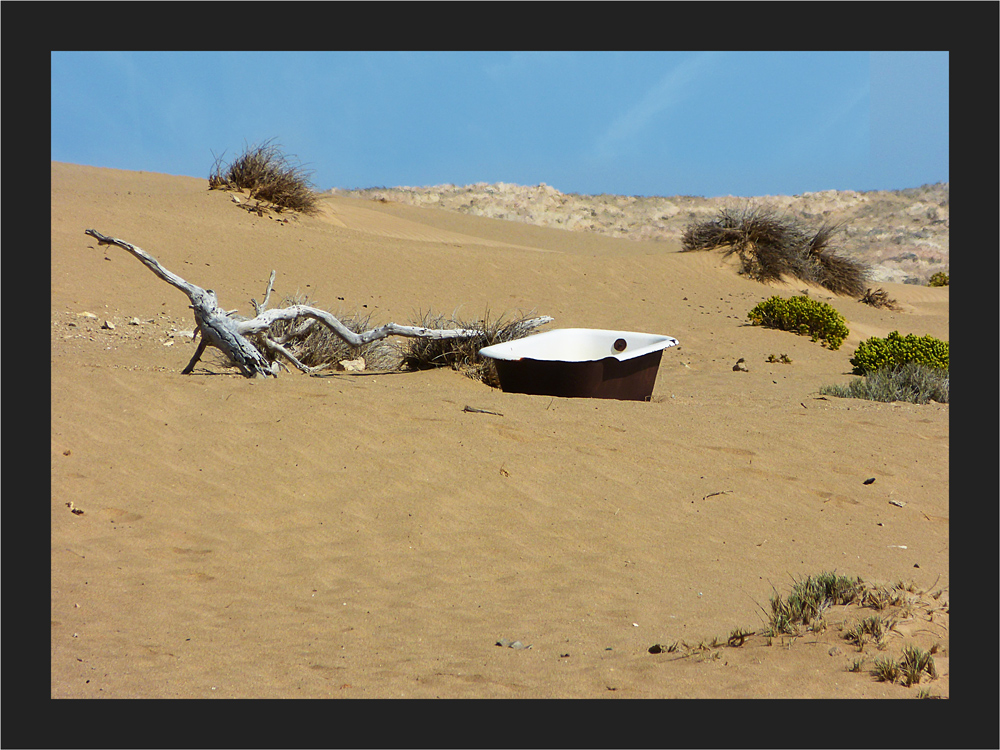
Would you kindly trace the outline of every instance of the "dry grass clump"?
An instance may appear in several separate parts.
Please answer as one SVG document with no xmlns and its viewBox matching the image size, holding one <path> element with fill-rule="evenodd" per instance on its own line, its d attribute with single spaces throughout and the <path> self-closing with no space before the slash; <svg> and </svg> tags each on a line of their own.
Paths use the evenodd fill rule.
<svg viewBox="0 0 1000 750">
<path fill-rule="evenodd" d="M 859 299 L 860 302 L 867 304 L 876 308 L 885 308 L 891 310 L 899 310 L 900 308 L 894 299 L 890 298 L 887 292 L 882 288 L 873 289 L 869 288 Z"/>
<path fill-rule="evenodd" d="M 740 257 L 742 273 L 760 282 L 780 281 L 785 275 L 817 284 L 835 293 L 858 297 L 862 294 L 869 269 L 862 264 L 834 253 L 832 243 L 842 225 L 824 224 L 813 233 L 795 219 L 778 215 L 773 209 L 757 205 L 748 205 L 742 208 L 723 208 L 715 219 L 688 226 L 682 238 L 683 251 L 724 249 L 727 255 L 735 253 Z"/>
<path fill-rule="evenodd" d="M 894 402 L 908 402 L 918 404 L 926 404 L 932 401 L 939 403 L 949 403 L 950 385 L 949 370 L 916 362 L 909 362 L 899 367 L 886 367 L 870 372 L 859 378 L 855 378 L 845 385 L 838 384 L 821 386 L 819 394 L 843 398 L 855 398 L 889 403 Z"/>
<path fill-rule="evenodd" d="M 462 328 L 480 330 L 482 334 L 468 338 L 436 339 L 420 338 L 408 339 L 402 346 L 402 367 L 414 370 L 447 367 L 464 371 L 468 376 L 495 388 L 501 386 L 493 361 L 479 355 L 479 350 L 484 347 L 525 337 L 538 325 L 535 318 L 523 315 L 507 319 L 503 315 L 491 320 L 488 309 L 482 320 L 469 321 L 428 312 L 412 325 L 438 329 Z"/>
<path fill-rule="evenodd" d="M 890 657 L 876 658 L 871 674 L 878 680 L 892 683 L 898 681 L 907 687 L 920 683 L 925 674 L 929 679 L 936 679 L 938 675 L 933 657 L 927 652 L 915 646 L 905 646 L 900 660 Z"/>
<path fill-rule="evenodd" d="M 323 323 L 313 318 L 275 321 L 265 332 L 245 336 L 270 364 L 277 362 L 284 366 L 294 357 L 293 365 L 311 372 L 338 367 L 342 362 L 360 364 L 362 370 L 386 372 L 450 367 L 493 387 L 499 387 L 499 379 L 492 360 L 479 356 L 479 348 L 524 337 L 552 318 L 522 316 L 506 319 L 502 316 L 491 321 L 488 311 L 482 320 L 470 321 L 428 313 L 409 325 L 437 329 L 469 329 L 480 332 L 475 336 L 444 339 L 417 337 L 398 342 L 383 338 L 356 347 L 350 344 Z M 377 328 L 379 324 L 373 322 L 371 313 L 355 313 L 348 316 L 338 313 L 334 316 L 353 333 L 362 334 Z M 297 294 L 284 298 L 281 308 L 302 305 L 317 307 L 306 295 Z M 223 366 L 236 366 L 220 351 Z M 252 300 L 259 313 L 268 305 L 266 296 L 263 307 Z M 239 320 L 246 320 L 243 316 L 234 315 Z"/>
<path fill-rule="evenodd" d="M 798 623 L 809 626 L 822 619 L 823 612 L 831 605 L 849 604 L 859 599 L 864 594 L 864 586 L 861 579 L 826 572 L 795 582 L 786 599 L 776 594 L 771 600 L 771 612 L 768 631 L 770 635 L 795 634 Z"/>
<path fill-rule="evenodd" d="M 282 346 L 304 365 L 317 370 L 335 366 L 343 360 L 355 360 L 360 357 L 364 359 L 366 370 L 395 370 L 399 368 L 400 358 L 397 346 L 384 339 L 354 347 L 321 322 L 311 319 L 283 320 L 276 321 L 267 331 L 267 338 Z M 335 315 L 352 332 L 360 334 L 372 329 L 370 313 L 355 313 L 349 316 Z M 285 360 L 267 345 L 262 335 L 252 335 L 247 337 L 270 362 Z M 321 307 L 310 302 L 306 296 L 298 294 L 285 298 L 281 306 L 307 305 Z"/>
<path fill-rule="evenodd" d="M 282 152 L 281 147 L 272 140 L 246 147 L 245 151 L 228 165 L 222 161 L 222 157 L 217 157 L 209 177 L 209 188 L 247 190 L 251 198 L 268 202 L 275 211 L 292 210 L 310 214 L 317 210 L 317 199 L 306 171 L 301 165 L 294 163 Z"/>
<path fill-rule="evenodd" d="M 871 615 L 854 624 L 843 633 L 843 637 L 856 645 L 859 651 L 863 651 L 866 644 L 870 642 L 879 647 L 883 647 L 887 634 L 894 628 L 895 623 L 892 619 L 883 617 L 879 615 Z"/>
</svg>

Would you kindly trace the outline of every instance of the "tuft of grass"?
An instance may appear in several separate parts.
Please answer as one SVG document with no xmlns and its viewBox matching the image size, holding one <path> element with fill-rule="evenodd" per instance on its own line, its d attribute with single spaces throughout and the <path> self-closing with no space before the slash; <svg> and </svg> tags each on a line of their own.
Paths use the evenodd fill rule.
<svg viewBox="0 0 1000 750">
<path fill-rule="evenodd" d="M 251 198 L 267 202 L 278 212 L 286 209 L 306 213 L 315 213 L 318 209 L 317 198 L 308 177 L 310 173 L 283 153 L 280 146 L 270 139 L 262 143 L 246 146 L 245 151 L 230 163 L 223 162 L 222 157 L 217 157 L 209 176 L 209 189 L 227 189 L 248 190 Z"/>
<path fill-rule="evenodd" d="M 886 635 L 894 626 L 893 622 L 878 615 L 869 615 L 844 632 L 844 638 L 854 643 L 860 651 L 864 650 L 865 645 L 870 642 L 881 648 L 884 644 Z"/>
<path fill-rule="evenodd" d="M 876 308 L 883 308 L 891 310 L 899 310 L 900 308 L 896 301 L 889 297 L 888 293 L 882 288 L 873 289 L 869 288 L 859 299 L 860 302 L 867 304 Z"/>
<path fill-rule="evenodd" d="M 902 674 L 902 670 L 897 660 L 890 657 L 877 657 L 874 662 L 874 666 L 871 672 L 876 679 L 880 681 L 893 683 L 899 679 Z"/>
<path fill-rule="evenodd" d="M 930 679 L 936 679 L 937 673 L 933 657 L 927 652 L 916 646 L 905 646 L 900 662 L 903 684 L 908 687 L 915 684 L 919 684 L 924 674 L 928 675 Z"/>
<path fill-rule="evenodd" d="M 366 370 L 395 370 L 399 368 L 399 355 L 394 344 L 383 339 L 356 347 L 352 346 L 325 325 L 313 319 L 292 321 L 278 320 L 268 329 L 267 336 L 283 346 L 305 366 L 319 369 L 337 365 L 340 361 L 364 358 Z M 364 333 L 373 327 L 370 313 L 356 313 L 349 315 L 337 315 L 338 319 L 353 333 Z M 311 302 L 306 295 L 297 294 L 284 298 L 282 307 L 297 305 L 321 306 Z M 270 362 L 278 357 L 263 344 L 262 334 L 248 337 Z"/>
<path fill-rule="evenodd" d="M 865 589 L 860 579 L 827 572 L 795 582 L 788 596 L 783 599 L 779 594 L 771 598 L 770 635 L 795 634 L 798 622 L 808 626 L 815 621 L 820 621 L 825 610 L 831 605 L 848 604 L 859 599 Z"/>
<path fill-rule="evenodd" d="M 934 287 L 949 286 L 949 274 L 940 271 L 933 274 L 928 281 L 928 286 Z"/>
<path fill-rule="evenodd" d="M 837 254 L 833 247 L 834 239 L 843 226 L 825 223 L 813 232 L 797 220 L 780 215 L 772 209 L 761 205 L 748 204 L 742 208 L 723 208 L 714 219 L 689 225 L 682 238 L 683 251 L 724 249 L 727 255 L 737 254 L 741 262 L 741 272 L 755 280 L 766 283 L 779 280 L 787 276 L 818 284 L 836 293 L 860 297 L 870 270 L 865 265 Z"/>
<path fill-rule="evenodd" d="M 463 328 L 480 330 L 483 334 L 469 338 L 435 339 L 416 338 L 407 340 L 402 346 L 401 366 L 406 369 L 417 370 L 444 367 L 465 371 L 468 376 L 495 388 L 500 387 L 499 378 L 492 359 L 481 357 L 478 350 L 485 347 L 525 337 L 535 328 L 528 324 L 532 317 L 522 315 L 506 319 L 502 316 L 491 319 L 488 309 L 483 318 L 475 321 L 461 320 L 454 315 L 450 318 L 439 314 L 425 313 L 415 325 L 439 329 Z"/>
<path fill-rule="evenodd" d="M 886 367 L 866 374 L 860 378 L 855 378 L 845 385 L 827 385 L 820 388 L 820 394 L 843 398 L 856 398 L 884 402 L 904 401 L 919 404 L 924 404 L 934 401 L 940 403 L 949 403 L 949 370 L 911 361 L 901 367 Z"/>
<path fill-rule="evenodd" d="M 900 660 L 890 657 L 875 658 L 874 667 L 871 672 L 878 680 L 891 683 L 898 681 L 907 687 L 920 683 L 925 674 L 931 679 L 937 679 L 937 673 L 933 657 L 927 652 L 913 645 L 904 647 L 902 656 Z"/>
</svg>

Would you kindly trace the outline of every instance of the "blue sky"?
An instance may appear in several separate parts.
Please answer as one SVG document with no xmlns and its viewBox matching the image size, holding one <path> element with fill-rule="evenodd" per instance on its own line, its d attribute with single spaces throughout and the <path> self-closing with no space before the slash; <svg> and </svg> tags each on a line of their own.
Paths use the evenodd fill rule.
<svg viewBox="0 0 1000 750">
<path fill-rule="evenodd" d="M 489 183 L 548 184 L 566 193 L 637 195 L 759 196 L 826 190 L 900 189 L 949 180 L 948 52 L 53 52 L 51 59 L 51 158 L 55 161 L 207 178 L 216 157 L 233 158 L 247 145 L 272 138 L 307 167 L 317 188 Z"/>
</svg>

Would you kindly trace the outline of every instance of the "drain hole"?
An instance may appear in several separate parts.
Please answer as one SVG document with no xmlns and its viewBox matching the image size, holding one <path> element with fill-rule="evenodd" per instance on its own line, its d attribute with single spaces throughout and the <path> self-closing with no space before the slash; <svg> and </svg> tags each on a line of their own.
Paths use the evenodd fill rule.
<svg viewBox="0 0 1000 750">
<path fill-rule="evenodd" d="M 617 352 L 621 352 L 625 350 L 627 343 L 624 338 L 618 338 L 614 343 L 614 348 Z"/>
</svg>

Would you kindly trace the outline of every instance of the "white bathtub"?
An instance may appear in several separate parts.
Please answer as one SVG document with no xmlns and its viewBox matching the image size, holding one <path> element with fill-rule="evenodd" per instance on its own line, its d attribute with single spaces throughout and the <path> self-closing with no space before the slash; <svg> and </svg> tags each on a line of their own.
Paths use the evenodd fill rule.
<svg viewBox="0 0 1000 750">
<path fill-rule="evenodd" d="M 628 400 L 650 400 L 663 349 L 678 345 L 677 339 L 669 336 L 616 330 L 572 328 L 553 330 L 481 349 L 480 354 L 493 360 L 504 392 L 512 392 L 569 397 L 610 398 Z"/>
</svg>

